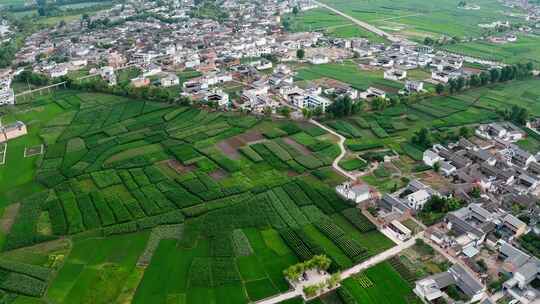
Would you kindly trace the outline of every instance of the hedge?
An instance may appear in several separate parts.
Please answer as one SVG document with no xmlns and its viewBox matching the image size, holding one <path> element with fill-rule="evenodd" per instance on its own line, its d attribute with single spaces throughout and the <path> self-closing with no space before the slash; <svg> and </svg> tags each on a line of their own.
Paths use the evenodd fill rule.
<svg viewBox="0 0 540 304">
<path fill-rule="evenodd" d="M 28 264 L 2 259 L 0 262 L 0 269 L 2 269 L 13 272 L 17 272 L 22 274 L 36 278 L 45 282 L 48 278 L 50 273 L 49 269 L 44 267 Z"/>
<path fill-rule="evenodd" d="M 113 212 L 111 210 L 103 197 L 100 192 L 92 192 L 91 194 L 92 200 L 100 218 L 102 226 L 108 226 L 113 224 L 116 222 L 114 216 Z"/>
<path fill-rule="evenodd" d="M 85 194 L 83 195 L 77 196 L 77 200 L 78 204 L 83 220 L 84 226 L 88 229 L 94 229 L 100 227 L 100 223 L 99 216 L 93 205 L 90 195 Z"/>
<path fill-rule="evenodd" d="M 385 146 L 381 143 L 365 143 L 361 144 L 348 144 L 347 147 L 350 150 L 356 152 L 374 149 L 381 148 L 382 148 Z"/>
<path fill-rule="evenodd" d="M 67 224 L 62 204 L 59 199 L 55 199 L 48 203 L 48 210 L 53 234 L 58 235 L 65 235 L 67 232 Z"/>
<path fill-rule="evenodd" d="M 245 146 L 240 148 L 239 147 L 240 152 L 244 155 L 249 159 L 254 162 L 259 162 L 263 161 L 263 158 L 254 150 L 249 146 Z"/>
<path fill-rule="evenodd" d="M 116 223 L 121 223 L 129 221 L 132 219 L 131 215 L 127 209 L 117 197 L 108 197 L 105 199 L 113 213 L 116 219 Z"/>
<path fill-rule="evenodd" d="M 120 178 L 116 173 L 117 172 L 113 169 L 109 169 L 109 170 L 100 171 L 91 173 L 91 176 L 94 181 L 95 184 L 100 188 L 105 188 L 116 184 L 120 184 L 122 182 Z"/>
<path fill-rule="evenodd" d="M 6 239 L 6 242 L 3 249 L 8 250 L 31 245 L 46 239 L 48 237 L 37 235 L 36 231 L 36 227 L 39 217 L 44 206 L 45 201 L 48 196 L 48 192 L 44 191 L 31 196 L 22 201 L 16 218 Z"/>
</svg>

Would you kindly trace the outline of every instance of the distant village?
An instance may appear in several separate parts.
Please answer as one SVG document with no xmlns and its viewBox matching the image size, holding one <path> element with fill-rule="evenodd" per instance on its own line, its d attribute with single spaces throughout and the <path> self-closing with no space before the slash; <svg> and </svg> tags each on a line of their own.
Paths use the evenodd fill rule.
<svg viewBox="0 0 540 304">
<path fill-rule="evenodd" d="M 24 71 L 30 71 L 55 80 L 84 70 L 83 78 L 99 77 L 110 86 L 117 86 L 123 70 L 134 68 L 140 73 L 126 80 L 132 88 L 151 87 L 171 88 L 173 92 L 197 102 L 217 104 L 222 109 L 261 113 L 265 110 L 275 112 L 279 107 L 286 106 L 296 109 L 317 109 L 323 112 L 337 98 L 348 96 L 354 101 L 363 99 L 388 98 L 388 92 L 378 87 L 370 87 L 361 92 L 347 84 L 336 81 L 321 83 L 299 84 L 295 78 L 297 64 L 321 65 L 356 58 L 366 62 L 358 67 L 365 70 L 384 70 L 384 79 L 403 83 L 401 94 L 425 93 L 424 82 L 445 84 L 454 79 L 478 74 L 480 70 L 464 67 L 465 60 L 488 65 L 493 63 L 438 51 L 429 46 L 413 44 L 408 41 L 382 44 L 359 38 L 345 39 L 328 37 L 319 32 L 304 32 L 292 33 L 285 31 L 281 21 L 283 15 L 318 8 L 311 0 L 302 0 L 249 2 L 225 1 L 222 6 L 230 15 L 224 22 L 192 16 L 196 7 L 194 1 L 184 0 L 160 6 L 155 2 L 127 2 L 87 18 L 70 22 L 66 25 L 40 31 L 27 38 L 24 45 L 16 55 L 14 65 L 25 67 L 14 70 L 4 70 L 0 75 L 0 105 L 13 105 L 16 99 L 11 84 L 14 77 Z M 430 69 L 431 77 L 424 80 L 413 80 L 407 76 L 408 71 L 419 68 Z M 181 73 L 196 72 L 193 77 L 184 79 Z"/>
</svg>

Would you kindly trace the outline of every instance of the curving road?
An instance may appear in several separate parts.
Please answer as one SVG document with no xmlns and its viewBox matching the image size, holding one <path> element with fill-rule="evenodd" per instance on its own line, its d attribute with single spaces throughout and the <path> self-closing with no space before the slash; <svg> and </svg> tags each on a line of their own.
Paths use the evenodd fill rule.
<svg viewBox="0 0 540 304">
<path fill-rule="evenodd" d="M 332 165 L 334 169 L 340 173 L 344 176 L 354 181 L 356 181 L 357 177 L 343 169 L 339 166 L 339 162 L 345 157 L 346 153 L 346 149 L 344 144 L 346 139 L 345 138 L 345 137 L 336 132 L 330 128 L 312 119 L 311 118 L 309 122 L 338 137 L 339 139 L 338 145 L 339 145 L 341 152 L 339 156 L 334 160 Z"/>
</svg>

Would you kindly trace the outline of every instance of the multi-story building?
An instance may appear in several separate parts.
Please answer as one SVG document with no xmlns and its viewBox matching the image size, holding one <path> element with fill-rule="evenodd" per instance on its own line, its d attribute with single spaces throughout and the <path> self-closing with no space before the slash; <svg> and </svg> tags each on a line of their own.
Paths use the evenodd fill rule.
<svg viewBox="0 0 540 304">
<path fill-rule="evenodd" d="M 3 77 L 5 78 L 0 78 L 0 105 L 13 105 L 15 102 L 15 97 L 13 89 L 11 87 L 11 78 L 7 77 Z"/>
</svg>

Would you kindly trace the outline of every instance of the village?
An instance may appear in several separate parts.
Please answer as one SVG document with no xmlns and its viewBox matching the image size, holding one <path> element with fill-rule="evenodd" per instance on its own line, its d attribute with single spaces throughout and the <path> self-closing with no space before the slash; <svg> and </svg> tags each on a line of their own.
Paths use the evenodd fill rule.
<svg viewBox="0 0 540 304">
<path fill-rule="evenodd" d="M 336 191 L 345 198 L 354 201 L 367 213 L 371 213 L 378 225 L 399 242 L 408 241 L 425 224 L 419 223 L 413 227 L 403 225 L 416 217 L 424 222 L 436 222 L 424 229 L 424 240 L 434 246 L 456 264 L 446 272 L 430 276 L 416 282 L 415 294 L 427 301 L 434 301 L 439 298 L 448 296 L 442 290 L 453 284 L 458 286 L 471 303 L 486 299 L 487 286 L 498 280 L 497 297 L 507 296 L 519 303 L 536 303 L 540 298 L 536 283 L 540 274 L 540 259 L 522 250 L 522 243 L 518 240 L 527 233 L 536 234 L 540 210 L 537 203 L 540 186 L 539 154 L 534 155 L 514 144 L 528 134 L 511 123 L 492 123 L 478 126 L 472 139 L 463 138 L 446 146 L 437 144 L 423 153 L 423 163 L 433 168 L 444 182 L 432 187 L 434 180 L 412 180 L 405 188 L 381 196 L 376 190 L 363 183 L 355 184 L 348 182 L 337 187 Z M 536 131 L 537 121 L 532 121 L 528 124 Z M 432 221 L 431 216 L 440 217 L 442 221 Z M 453 207 L 440 205 L 462 202 Z M 492 303 L 487 300 L 481 303 Z"/>
<path fill-rule="evenodd" d="M 173 98 L 188 97 L 193 101 L 215 105 L 222 109 L 242 111 L 261 114 L 265 111 L 275 113 L 282 107 L 291 107 L 295 110 L 309 110 L 321 113 L 335 100 L 347 96 L 354 102 L 358 100 L 388 99 L 390 92 L 376 86 L 360 90 L 342 82 L 299 84 L 296 78 L 298 65 L 320 65 L 354 59 L 361 70 L 370 71 L 384 70 L 383 80 L 401 83 L 400 95 L 422 94 L 427 92 L 426 85 L 435 86 L 480 74 L 480 70 L 463 65 L 467 60 L 491 68 L 503 68 L 501 64 L 440 51 L 435 51 L 433 47 L 417 44 L 405 39 L 391 43 L 375 43 L 363 38 L 332 38 L 315 31 L 292 33 L 283 30 L 282 15 L 311 10 L 318 7 L 313 1 L 265 1 L 265 4 L 227 2 L 223 4 L 230 16 L 229 21 L 221 22 L 212 19 L 190 18 L 193 1 L 176 2 L 171 9 L 146 1 L 141 8 L 129 3 L 118 5 L 85 19 L 73 21 L 66 26 L 43 30 L 28 36 L 24 46 L 17 53 L 14 63 L 22 67 L 15 70 L 3 70 L 0 76 L 0 105 L 14 105 L 16 95 L 22 95 L 23 91 L 14 92 L 10 84 L 24 72 L 40 75 L 51 83 L 59 83 L 74 75 L 81 82 L 101 80 L 112 88 L 121 87 L 141 88 L 146 87 L 161 88 L 171 93 Z M 418 69 L 429 70 L 432 76 L 420 79 L 407 77 L 407 73 Z"/>
<path fill-rule="evenodd" d="M 540 139 L 540 120 L 529 116 L 525 126 L 509 121 L 467 124 L 474 132 L 451 142 L 435 143 L 423 152 L 420 162 L 429 173 L 422 178 L 408 178 L 405 186 L 384 192 L 361 178 L 401 157 L 390 148 L 380 160 L 368 162 L 359 155 L 353 159 L 367 164 L 360 170 L 344 170 L 340 164 L 341 159 L 351 154 L 346 148 L 351 138 L 311 118 L 322 118 L 336 103 L 345 101 L 371 111 L 400 99 L 436 97 L 447 91 L 450 98 L 455 91 L 488 83 L 490 72 L 512 69 L 509 64 L 467 55 L 400 37 L 379 42 L 363 38 L 336 38 L 319 31 L 288 32 L 283 25 L 283 18 L 321 8 L 318 2 L 310 0 L 223 1 L 220 7 L 204 6 L 202 11 L 196 0 L 167 2 L 129 1 L 89 16 L 39 31 L 27 37 L 15 57 L 12 67 L 0 70 L 0 108 L 12 109 L 52 90 L 89 88 L 98 92 L 145 99 L 152 92 L 158 96 L 165 96 L 170 104 L 192 105 L 218 112 L 238 112 L 271 119 L 288 119 L 317 126 L 339 140 L 340 155 L 328 164 L 346 180 L 335 187 L 335 193 L 350 203 L 380 232 L 397 245 L 343 271 L 342 277 L 328 273 L 327 261 L 316 261 L 325 265 L 315 267 L 312 259 L 296 265 L 302 270 L 286 278 L 293 289 L 255 303 L 278 303 L 278 299 L 296 296 L 309 300 L 341 288 L 339 280 L 357 275 L 377 262 L 397 258 L 410 247 L 428 248 L 447 268 L 429 272 L 422 278 L 413 282 L 415 295 L 424 303 L 540 303 L 540 227 L 540 206 L 540 152 L 533 153 L 517 143 L 528 138 Z M 493 29 L 494 34 L 477 39 L 499 45 L 518 43 L 521 34 L 530 32 L 540 16 L 540 8 L 507 0 L 504 4 L 510 8 L 525 6 L 530 13 L 526 18 L 532 26 L 515 27 L 507 21 L 479 23 L 478 28 Z M 330 65 L 350 65 L 361 73 L 378 75 L 373 84 L 364 87 L 326 77 L 297 77 L 307 68 Z M 5 163 L 8 143 L 27 134 L 27 122 L 16 121 L 0 126 L 0 166 Z M 16 30 L 0 20 L 0 38 L 9 41 Z M 327 283 L 311 295 L 305 290 L 320 281 Z M 540 72 L 519 62 L 527 74 L 538 76 Z M 459 7 L 464 10 L 480 10 L 479 6 L 465 3 Z M 367 128 L 377 135 L 371 122 Z M 338 118 L 333 112 L 327 117 Z"/>
</svg>

